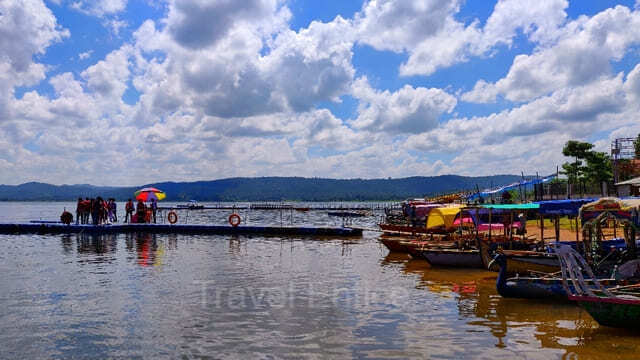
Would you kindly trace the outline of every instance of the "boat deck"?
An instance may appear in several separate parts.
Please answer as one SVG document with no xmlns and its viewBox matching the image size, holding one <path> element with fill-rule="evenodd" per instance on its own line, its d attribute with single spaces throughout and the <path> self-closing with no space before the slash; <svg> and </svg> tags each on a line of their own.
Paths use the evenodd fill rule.
<svg viewBox="0 0 640 360">
<path fill-rule="evenodd" d="M 235 227 L 219 225 L 163 224 L 124 224 L 102 225 L 66 225 L 59 223 L 40 222 L 36 223 L 0 223 L 0 234 L 42 234 L 51 233 L 56 234 L 79 233 L 93 233 L 97 234 L 114 233 L 132 233 L 139 232 L 173 234 L 192 234 L 215 235 L 233 234 L 242 235 L 289 235 L 312 236 L 362 236 L 362 229 L 342 227 L 293 227 L 259 226 L 239 226 Z"/>
</svg>

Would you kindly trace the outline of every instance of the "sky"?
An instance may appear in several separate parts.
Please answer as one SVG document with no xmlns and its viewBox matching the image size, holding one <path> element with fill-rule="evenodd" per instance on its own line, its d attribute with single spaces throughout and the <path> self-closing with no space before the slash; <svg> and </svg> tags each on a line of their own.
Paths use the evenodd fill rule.
<svg viewBox="0 0 640 360">
<path fill-rule="evenodd" d="M 57 184 L 134 185 L 164 181 L 197 181 L 232 177 L 293 176 L 332 178 L 378 178 L 456 174 L 474 176 L 498 174 L 549 174 L 568 159 L 562 156 L 562 147 L 569 139 L 593 142 L 599 151 L 609 151 L 612 139 L 640 134 L 640 0 L 623 1 L 509 0 L 372 0 L 358 1 L 336 0 L 0 0 L 0 185 L 39 181 Z"/>
</svg>

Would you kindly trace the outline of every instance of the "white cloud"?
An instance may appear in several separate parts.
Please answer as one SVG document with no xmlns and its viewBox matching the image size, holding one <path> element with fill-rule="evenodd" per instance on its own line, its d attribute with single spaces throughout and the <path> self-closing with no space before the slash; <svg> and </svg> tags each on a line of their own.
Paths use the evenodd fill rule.
<svg viewBox="0 0 640 360">
<path fill-rule="evenodd" d="M 603 132 L 615 132 L 637 122 L 635 113 L 640 109 L 640 102 L 633 100 L 633 83 L 635 79 L 635 73 L 629 75 L 624 83 L 622 74 L 582 86 L 561 89 L 546 97 L 542 97 L 521 106 L 484 117 L 454 119 L 429 133 L 410 136 L 406 143 L 409 148 L 429 152 L 447 152 L 458 154 L 450 164 L 456 172 L 467 173 L 474 162 L 482 163 L 482 172 L 487 173 L 502 173 L 509 172 L 513 169 L 528 171 L 551 171 L 555 166 L 565 162 L 560 150 L 566 141 L 572 139 L 580 139 L 585 140 L 594 133 Z"/>
<path fill-rule="evenodd" d="M 460 10 L 461 2 L 457 0 L 444 1 L 428 0 L 382 0 L 368 2 L 361 13 L 356 16 L 356 25 L 359 35 L 358 41 L 370 45 L 379 50 L 388 50 L 408 53 L 409 59 L 400 68 L 400 75 L 429 75 L 441 68 L 468 61 L 472 56 L 484 56 L 499 44 L 511 45 L 519 29 L 526 34 L 530 40 L 537 43 L 546 44 L 556 37 L 558 29 L 566 19 L 565 9 L 568 5 L 567 0 L 558 0 L 538 2 L 524 2 L 517 0 L 502 0 L 497 3 L 485 26 L 481 28 L 477 20 L 468 24 L 458 21 L 455 16 Z"/>
<path fill-rule="evenodd" d="M 389 0 L 380 1 L 370 1 L 365 4 L 361 13 L 357 14 L 355 19 L 359 32 L 359 41 L 370 45 L 379 50 L 389 50 L 397 52 L 406 51 L 419 44 L 426 38 L 430 38 L 440 33 L 445 26 L 447 20 L 451 20 L 452 14 L 458 11 L 460 0 L 439 1 L 435 0 L 407 0 L 403 1 Z"/>
<path fill-rule="evenodd" d="M 69 32 L 58 25 L 54 16 L 41 0 L 16 1 L 9 0 L 0 2 L 0 122 L 11 117 L 12 100 L 14 96 L 14 87 L 35 85 L 45 77 L 46 66 L 33 62 L 33 55 L 42 54 L 49 45 L 69 36 Z"/>
<path fill-rule="evenodd" d="M 249 0 L 245 1 L 223 0 L 208 1 L 198 0 L 175 0 L 170 3 L 167 25 L 170 33 L 176 42 L 185 47 L 193 49 L 200 49 L 215 45 L 236 26 L 242 26 L 246 25 L 253 27 L 267 26 L 272 23 L 270 20 L 279 8 L 279 0 Z"/>
<path fill-rule="evenodd" d="M 92 55 L 93 51 L 94 50 L 89 50 L 85 52 L 83 52 L 78 54 L 78 59 L 81 60 L 85 60 L 89 58 Z"/>
<path fill-rule="evenodd" d="M 54 16 L 41 0 L 26 0 L 22 1 L 12 0 L 5 0 L 0 5 L 0 59 L 9 63 L 14 71 L 21 72 L 27 71 L 32 62 L 32 56 L 36 54 L 42 54 L 47 47 L 54 42 L 61 40 L 69 35 L 68 31 L 59 27 Z"/>
<path fill-rule="evenodd" d="M 100 17 L 107 15 L 111 15 L 119 13 L 125 10 L 127 5 L 127 0 L 72 0 L 71 7 L 79 11 L 92 15 Z"/>
<path fill-rule="evenodd" d="M 487 102 L 496 99 L 490 96 L 485 97 L 481 93 L 500 94 L 513 101 L 528 101 L 567 86 L 580 86 L 610 75 L 611 69 L 610 61 L 621 60 L 630 46 L 640 42 L 640 33 L 629 29 L 640 28 L 640 13 L 631 11 L 622 5 L 606 10 L 589 18 L 583 16 L 567 24 L 558 35 L 558 41 L 546 47 L 542 47 L 529 56 L 524 54 L 516 56 L 507 75 L 492 85 L 480 81 L 473 90 L 462 97 L 467 101 Z"/>
<path fill-rule="evenodd" d="M 366 78 L 360 78 L 353 85 L 353 96 L 360 100 L 359 116 L 351 123 L 356 129 L 387 132 L 392 134 L 405 133 L 420 133 L 428 131 L 438 126 L 438 119 L 441 114 L 452 111 L 456 104 L 456 98 L 440 89 L 414 88 L 408 85 L 394 92 L 385 91 L 381 92 L 371 88 Z"/>
<path fill-rule="evenodd" d="M 125 46 L 107 55 L 105 59 L 100 61 L 84 70 L 81 75 L 87 82 L 87 87 L 93 92 L 103 97 L 118 101 L 122 96 L 127 87 L 127 82 L 129 78 L 129 58 L 132 51 L 131 47 Z"/>
</svg>

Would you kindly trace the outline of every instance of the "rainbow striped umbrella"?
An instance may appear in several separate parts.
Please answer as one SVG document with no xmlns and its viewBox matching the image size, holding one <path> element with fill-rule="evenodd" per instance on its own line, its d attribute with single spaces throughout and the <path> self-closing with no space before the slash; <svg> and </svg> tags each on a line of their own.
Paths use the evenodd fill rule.
<svg viewBox="0 0 640 360">
<path fill-rule="evenodd" d="M 153 199 L 160 200 L 164 200 L 162 199 L 166 198 L 166 193 L 158 189 L 151 187 L 147 187 L 149 188 L 144 188 L 139 190 L 134 193 L 136 200 L 141 200 L 145 202 L 151 201 Z"/>
</svg>

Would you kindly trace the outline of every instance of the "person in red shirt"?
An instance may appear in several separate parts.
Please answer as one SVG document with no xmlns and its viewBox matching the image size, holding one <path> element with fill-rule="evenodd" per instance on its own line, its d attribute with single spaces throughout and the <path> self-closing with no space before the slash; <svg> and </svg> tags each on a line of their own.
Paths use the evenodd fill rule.
<svg viewBox="0 0 640 360">
<path fill-rule="evenodd" d="M 125 210 L 126 214 L 125 215 L 125 223 L 129 223 L 130 222 L 134 212 L 134 206 L 132 201 L 133 200 L 129 198 L 125 206 Z"/>
<path fill-rule="evenodd" d="M 76 212 L 76 225 L 77 225 L 81 222 L 81 218 L 83 215 L 83 201 L 81 197 L 79 199 L 78 197 Z"/>
</svg>

